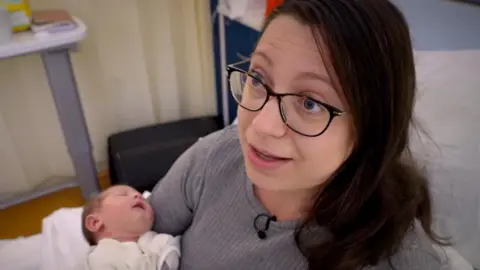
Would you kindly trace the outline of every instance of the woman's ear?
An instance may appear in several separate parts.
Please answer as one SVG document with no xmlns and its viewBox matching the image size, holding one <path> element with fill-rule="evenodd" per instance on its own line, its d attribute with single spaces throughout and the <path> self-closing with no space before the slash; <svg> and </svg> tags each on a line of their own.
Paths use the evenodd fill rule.
<svg viewBox="0 0 480 270">
<path fill-rule="evenodd" d="M 85 226 L 89 231 L 94 233 L 99 232 L 103 225 L 103 223 L 101 219 L 95 214 L 90 214 L 86 217 L 85 222 Z"/>
</svg>

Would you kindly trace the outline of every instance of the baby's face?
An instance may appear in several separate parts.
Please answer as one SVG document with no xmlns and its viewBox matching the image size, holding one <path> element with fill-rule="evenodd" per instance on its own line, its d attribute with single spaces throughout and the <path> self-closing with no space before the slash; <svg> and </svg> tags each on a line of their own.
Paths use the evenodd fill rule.
<svg viewBox="0 0 480 270">
<path fill-rule="evenodd" d="M 125 186 L 115 186 L 108 189 L 100 195 L 102 198 L 102 203 L 97 213 L 98 217 L 102 222 L 105 228 L 106 237 L 114 238 L 137 237 L 152 229 L 153 223 L 153 210 L 149 203 L 145 200 L 141 194 L 131 187 Z"/>
</svg>

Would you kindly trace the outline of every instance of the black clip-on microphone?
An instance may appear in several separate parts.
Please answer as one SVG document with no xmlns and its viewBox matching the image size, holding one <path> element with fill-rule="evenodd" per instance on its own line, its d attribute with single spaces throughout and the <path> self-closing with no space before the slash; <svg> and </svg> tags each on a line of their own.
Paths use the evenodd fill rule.
<svg viewBox="0 0 480 270">
<path fill-rule="evenodd" d="M 269 228 L 271 220 L 272 221 L 277 221 L 277 220 L 276 216 L 271 216 L 267 214 L 258 214 L 254 220 L 254 227 L 256 231 L 259 238 L 260 239 L 264 239 L 267 237 L 266 232 Z M 262 217 L 266 217 L 267 219 L 267 220 L 263 229 L 260 229 L 257 225 L 257 221 Z"/>
</svg>

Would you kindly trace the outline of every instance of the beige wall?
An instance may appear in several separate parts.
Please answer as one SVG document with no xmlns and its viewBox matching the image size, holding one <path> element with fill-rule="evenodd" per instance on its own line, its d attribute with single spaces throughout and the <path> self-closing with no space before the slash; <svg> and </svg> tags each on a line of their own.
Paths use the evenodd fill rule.
<svg viewBox="0 0 480 270">
<path fill-rule="evenodd" d="M 88 28 L 88 38 L 81 43 L 79 52 L 73 54 L 73 62 L 97 163 L 106 159 L 106 137 L 115 132 L 152 123 L 215 113 L 215 100 L 209 0 L 35 0 L 30 2 L 34 9 L 51 8 L 65 8 L 85 22 Z M 38 184 L 48 177 L 73 175 L 73 169 L 65 144 L 39 55 L 32 55 L 0 62 L 0 197 L 8 193 L 25 191 Z"/>
</svg>

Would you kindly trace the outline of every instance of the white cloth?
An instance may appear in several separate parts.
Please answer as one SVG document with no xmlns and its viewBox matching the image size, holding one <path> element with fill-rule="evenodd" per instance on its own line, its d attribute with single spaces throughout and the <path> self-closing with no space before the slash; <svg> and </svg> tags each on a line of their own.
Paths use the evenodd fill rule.
<svg viewBox="0 0 480 270">
<path fill-rule="evenodd" d="M 41 258 L 41 253 L 38 251 L 42 249 L 42 244 L 41 240 L 42 236 L 39 234 L 34 236 L 26 237 L 22 237 L 15 239 L 4 240 L 0 240 L 0 269 L 17 270 L 38 270 L 40 264 Z"/>
<path fill-rule="evenodd" d="M 108 269 L 123 270 L 131 269 L 138 270 L 151 270 L 178 269 L 179 265 L 180 251 L 180 238 L 165 234 L 158 234 L 154 232 L 148 232 L 139 238 L 138 242 L 122 242 L 112 239 L 104 239 L 100 240 L 97 246 L 92 247 L 85 261 L 77 268 L 92 270 L 110 270 Z"/>
<path fill-rule="evenodd" d="M 43 220 L 42 227 L 42 238 L 41 259 L 40 270 L 73 269 L 79 261 L 83 261 L 89 249 L 89 246 L 83 236 L 81 228 L 81 218 L 82 208 L 64 208 L 57 210 Z"/>
</svg>

